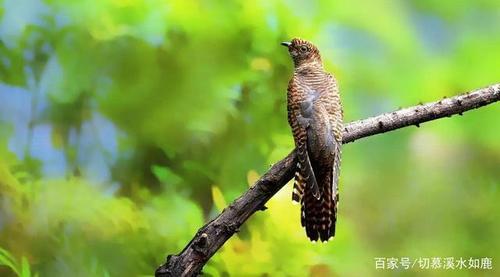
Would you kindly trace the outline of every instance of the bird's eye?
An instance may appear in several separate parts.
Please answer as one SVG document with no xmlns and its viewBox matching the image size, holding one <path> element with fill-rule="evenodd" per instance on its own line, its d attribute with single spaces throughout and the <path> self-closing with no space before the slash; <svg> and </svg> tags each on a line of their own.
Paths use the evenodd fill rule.
<svg viewBox="0 0 500 277">
<path fill-rule="evenodd" d="M 306 52 L 308 50 L 307 46 L 304 45 L 300 47 L 301 52 Z"/>
</svg>

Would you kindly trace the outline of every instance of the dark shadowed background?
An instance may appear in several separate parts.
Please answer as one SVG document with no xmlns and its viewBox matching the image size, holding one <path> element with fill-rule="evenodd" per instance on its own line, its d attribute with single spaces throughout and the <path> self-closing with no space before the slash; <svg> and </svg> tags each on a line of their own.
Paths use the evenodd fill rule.
<svg viewBox="0 0 500 277">
<path fill-rule="evenodd" d="M 46 0 L 0 0 L 0 265 L 0 276 L 130 276 L 151 275 L 168 253 L 178 253 L 202 224 L 209 220 L 294 147 L 286 116 L 286 88 L 293 66 L 286 50 L 279 43 L 297 36 L 313 41 L 320 48 L 327 70 L 335 74 L 339 82 L 346 122 L 483 87 L 500 81 L 500 5 L 497 0 L 465 1 L 278 1 Z M 311 244 L 300 226 L 299 208 L 291 204 L 291 186 L 286 186 L 268 204 L 269 210 L 255 214 L 203 269 L 208 276 L 360 276 L 403 273 L 433 275 L 499 274 L 500 232 L 500 104 L 495 104 L 457 116 L 360 140 L 343 148 L 337 237 L 327 244 Z M 456 257 L 493 257 L 493 270 L 375 270 L 375 257 Z"/>
</svg>

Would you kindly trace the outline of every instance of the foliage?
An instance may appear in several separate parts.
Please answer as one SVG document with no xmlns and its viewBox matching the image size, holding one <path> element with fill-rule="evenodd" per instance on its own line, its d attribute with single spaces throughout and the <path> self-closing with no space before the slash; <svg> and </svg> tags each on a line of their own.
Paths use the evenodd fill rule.
<svg viewBox="0 0 500 277">
<path fill-rule="evenodd" d="M 0 265 L 6 266 L 10 268 L 17 276 L 25 277 L 29 277 L 33 275 L 31 275 L 30 266 L 27 261 L 26 257 L 22 257 L 21 265 L 18 264 L 13 256 L 6 250 L 2 248 L 0 248 Z M 38 276 L 36 273 L 34 276 Z"/>
<path fill-rule="evenodd" d="M 167 254 L 179 252 L 203 223 L 211 219 L 271 165 L 294 147 L 286 120 L 285 88 L 292 69 L 291 61 L 279 42 L 298 36 L 314 41 L 319 46 L 327 69 L 339 79 L 346 122 L 409 105 L 429 101 L 498 82 L 500 53 L 500 5 L 495 0 L 469 1 L 305 1 L 89 0 L 0 0 L 0 233 L 0 275 L 81 276 L 126 276 L 151 275 Z M 270 201 L 268 211 L 256 214 L 210 261 L 204 270 L 210 276 L 318 276 L 341 275 L 363 276 L 389 272 L 375 272 L 374 257 L 491 257 L 498 261 L 500 223 L 494 218 L 500 211 L 498 186 L 500 181 L 499 104 L 455 117 L 362 140 L 344 147 L 341 180 L 341 199 L 337 237 L 327 244 L 310 244 L 300 226 L 299 209 L 291 204 L 289 185 Z M 426 271 L 440 276 L 445 271 Z M 472 274 L 477 272 L 461 271 L 451 273 Z"/>
</svg>

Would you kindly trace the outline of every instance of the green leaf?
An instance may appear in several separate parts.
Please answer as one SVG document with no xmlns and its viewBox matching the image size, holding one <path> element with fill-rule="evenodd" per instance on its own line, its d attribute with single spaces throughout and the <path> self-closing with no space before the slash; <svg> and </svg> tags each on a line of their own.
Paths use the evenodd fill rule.
<svg viewBox="0 0 500 277">
<path fill-rule="evenodd" d="M 214 203 L 218 211 L 221 212 L 227 205 L 227 203 L 220 189 L 216 186 L 212 186 L 212 195 Z"/>
<path fill-rule="evenodd" d="M 31 277 L 31 272 L 29 263 L 26 257 L 23 256 L 22 259 L 22 271 L 20 276 L 23 277 Z"/>
<path fill-rule="evenodd" d="M 11 270 L 19 276 L 19 271 L 16 264 L 14 257 L 6 250 L 0 247 L 0 265 L 4 265 L 10 268 L 11 268 Z"/>
<path fill-rule="evenodd" d="M 158 179 L 160 181 L 169 185 L 174 185 L 179 183 L 182 179 L 182 178 L 177 175 L 172 171 L 169 168 L 157 165 L 152 165 L 151 169 L 153 173 Z"/>
</svg>

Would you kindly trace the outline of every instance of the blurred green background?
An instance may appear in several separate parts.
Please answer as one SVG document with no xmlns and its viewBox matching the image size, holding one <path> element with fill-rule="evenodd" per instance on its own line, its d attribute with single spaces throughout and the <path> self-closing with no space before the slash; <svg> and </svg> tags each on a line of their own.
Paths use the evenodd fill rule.
<svg viewBox="0 0 500 277">
<path fill-rule="evenodd" d="M 483 87 L 500 81 L 500 4 L 497 0 L 465 1 L 311 1 L 79 0 L 2 0 L 0 16 L 0 260 L 0 276 L 150 276 L 168 253 L 178 253 L 204 223 L 211 219 L 277 161 L 291 151 L 294 145 L 286 119 L 286 88 L 293 64 L 279 42 L 295 37 L 309 39 L 320 47 L 327 70 L 335 74 L 340 86 L 346 122 Z M 206 276 L 281 276 L 454 275 L 499 275 L 500 241 L 500 104 L 495 104 L 457 116 L 360 140 L 343 148 L 338 229 L 335 239 L 327 244 L 311 244 L 300 226 L 299 208 L 291 203 L 290 184 L 281 190 L 268 204 L 269 210 L 255 214 L 204 267 Z M 375 270 L 375 257 L 493 257 L 493 270 Z"/>
</svg>

